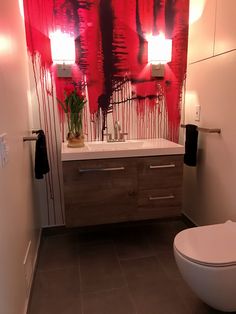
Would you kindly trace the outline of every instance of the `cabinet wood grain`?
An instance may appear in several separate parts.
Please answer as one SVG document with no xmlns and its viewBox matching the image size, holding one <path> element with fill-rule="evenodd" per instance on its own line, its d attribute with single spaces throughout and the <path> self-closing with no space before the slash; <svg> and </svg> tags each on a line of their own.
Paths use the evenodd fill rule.
<svg viewBox="0 0 236 314">
<path fill-rule="evenodd" d="M 144 157 L 120 158 L 93 160 L 71 161 L 63 161 L 63 167 L 64 189 L 66 225 L 70 227 L 103 224 L 116 222 L 159 218 L 179 215 L 181 211 L 182 187 L 183 155 L 170 156 Z"/>
<path fill-rule="evenodd" d="M 135 190 L 137 190 L 137 173 L 134 165 L 130 159 L 108 159 L 106 160 L 101 160 L 77 161 L 63 162 L 64 189 L 66 217 L 66 225 L 71 226 L 78 226 L 102 224 L 114 222 L 128 221 L 130 213 L 135 206 L 136 201 L 135 196 Z"/>
</svg>

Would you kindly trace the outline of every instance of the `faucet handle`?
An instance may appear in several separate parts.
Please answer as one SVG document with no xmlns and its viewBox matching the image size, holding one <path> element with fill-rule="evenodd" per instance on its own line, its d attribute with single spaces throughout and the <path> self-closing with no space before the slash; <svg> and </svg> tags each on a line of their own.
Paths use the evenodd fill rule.
<svg viewBox="0 0 236 314">
<path fill-rule="evenodd" d="M 114 124 L 114 127 L 118 129 L 116 130 L 119 130 L 120 132 L 121 128 L 120 123 L 117 119 Z"/>
<path fill-rule="evenodd" d="M 128 135 L 128 133 L 126 132 L 120 132 L 120 136 L 119 140 L 121 141 L 125 141 L 124 136 L 124 135 Z"/>
<path fill-rule="evenodd" d="M 104 136 L 107 136 L 107 141 L 110 142 L 112 141 L 112 137 L 111 133 L 105 133 Z"/>
</svg>

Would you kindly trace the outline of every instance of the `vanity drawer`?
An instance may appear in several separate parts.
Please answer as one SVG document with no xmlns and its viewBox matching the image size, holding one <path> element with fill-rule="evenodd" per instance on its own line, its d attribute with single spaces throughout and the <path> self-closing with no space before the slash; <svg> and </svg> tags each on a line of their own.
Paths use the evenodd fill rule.
<svg viewBox="0 0 236 314">
<path fill-rule="evenodd" d="M 119 186 L 129 185 L 136 181 L 136 167 L 130 160 L 126 159 L 99 159 L 97 160 L 71 161 L 67 162 L 63 162 L 63 175 L 64 185 L 68 185 L 75 186 L 78 184 L 80 189 L 87 189 L 92 190 L 95 188 L 110 188 L 114 185 Z"/>
<path fill-rule="evenodd" d="M 66 219 L 66 225 L 70 227 L 101 224 L 124 221 L 129 220 L 129 214 L 136 204 L 136 197 L 135 193 L 137 178 L 136 169 L 131 160 L 123 159 L 109 159 L 107 160 L 95 160 L 79 161 L 63 162 L 64 191 Z"/>
<path fill-rule="evenodd" d="M 172 155 L 170 156 L 165 156 L 149 157 L 141 159 L 138 164 L 138 175 L 139 189 L 141 190 L 157 188 L 156 189 L 162 188 L 173 187 L 180 187 L 182 184 L 183 162 L 183 155 Z"/>
<path fill-rule="evenodd" d="M 165 217 L 177 216 L 181 214 L 181 209 L 182 191 L 181 187 L 173 187 L 175 188 L 152 189 L 139 191 L 137 208 L 135 212 L 135 220 L 144 219 L 162 218 Z"/>
</svg>

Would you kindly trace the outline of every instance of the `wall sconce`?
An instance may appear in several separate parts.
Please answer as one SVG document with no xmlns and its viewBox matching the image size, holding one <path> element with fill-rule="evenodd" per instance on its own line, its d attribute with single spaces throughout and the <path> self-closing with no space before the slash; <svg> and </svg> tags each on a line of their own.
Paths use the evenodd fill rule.
<svg viewBox="0 0 236 314">
<path fill-rule="evenodd" d="M 160 35 L 156 36 L 149 36 L 147 40 L 148 40 L 148 62 L 150 63 L 151 67 L 151 71 L 152 77 L 164 77 L 164 68 L 165 70 L 164 64 L 165 64 L 171 61 L 172 55 L 172 40 L 170 39 L 165 39 L 165 35 L 161 33 Z"/>
<path fill-rule="evenodd" d="M 55 32 L 50 34 L 51 48 L 52 59 L 54 64 L 56 64 L 58 77 L 70 77 L 72 76 L 71 72 L 73 62 L 74 64 L 75 62 L 75 45 L 74 38 L 69 35 L 58 30 L 58 31 Z"/>
</svg>

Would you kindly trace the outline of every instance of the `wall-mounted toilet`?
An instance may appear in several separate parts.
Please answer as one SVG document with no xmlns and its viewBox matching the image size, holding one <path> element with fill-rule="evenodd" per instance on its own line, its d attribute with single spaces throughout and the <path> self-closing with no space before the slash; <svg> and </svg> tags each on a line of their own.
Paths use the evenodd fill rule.
<svg viewBox="0 0 236 314">
<path fill-rule="evenodd" d="M 228 221 L 226 223 L 199 227 L 184 230 L 177 234 L 174 240 L 174 252 L 176 261 L 182 275 L 185 280 L 199 298 L 212 307 L 221 311 L 230 312 L 236 311 L 236 222 Z"/>
</svg>

